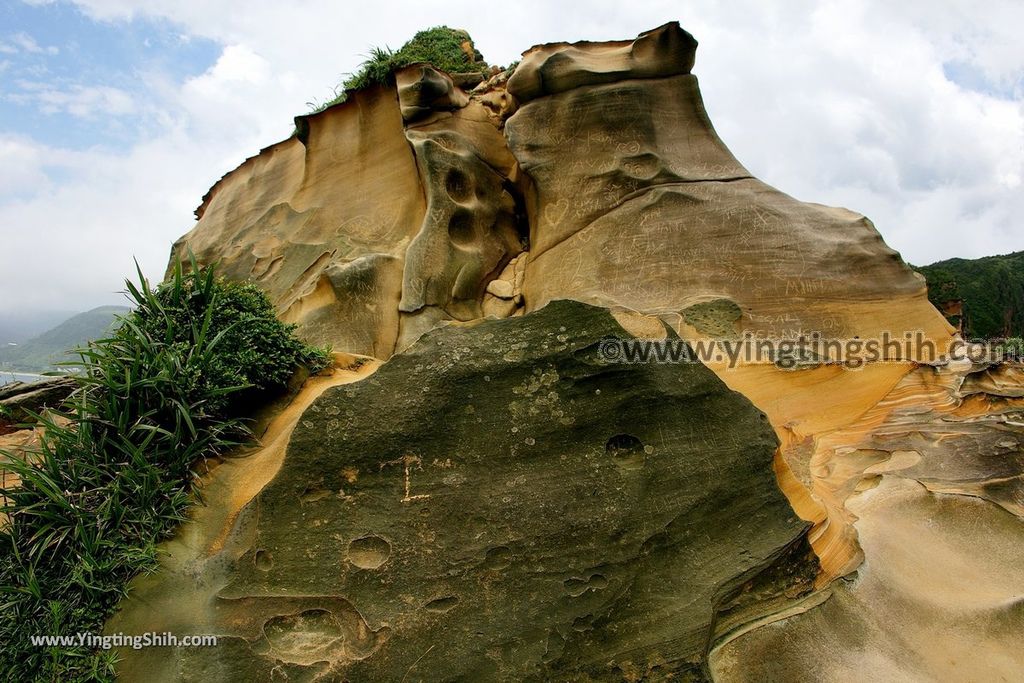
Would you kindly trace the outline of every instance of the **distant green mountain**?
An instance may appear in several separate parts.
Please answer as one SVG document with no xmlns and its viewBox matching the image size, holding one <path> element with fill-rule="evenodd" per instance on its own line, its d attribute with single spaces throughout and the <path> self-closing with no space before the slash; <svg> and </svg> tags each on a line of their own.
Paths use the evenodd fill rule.
<svg viewBox="0 0 1024 683">
<path fill-rule="evenodd" d="M 965 338 L 1024 337 L 1024 251 L 1004 255 L 992 256 L 969 260 L 956 258 L 917 268 L 927 279 L 929 300 L 956 326 L 960 327 Z"/>
<path fill-rule="evenodd" d="M 20 344 L 52 328 L 75 314 L 74 310 L 64 311 L 0 311 L 0 349 L 11 342 Z"/>
<path fill-rule="evenodd" d="M 89 341 L 103 337 L 115 322 L 115 316 L 123 314 L 131 309 L 121 306 L 103 306 L 73 316 L 49 330 L 23 343 L 12 346 L 5 344 L 0 347 L 0 370 L 31 372 L 53 371 L 58 364 L 75 360 L 68 352 L 85 344 Z"/>
</svg>

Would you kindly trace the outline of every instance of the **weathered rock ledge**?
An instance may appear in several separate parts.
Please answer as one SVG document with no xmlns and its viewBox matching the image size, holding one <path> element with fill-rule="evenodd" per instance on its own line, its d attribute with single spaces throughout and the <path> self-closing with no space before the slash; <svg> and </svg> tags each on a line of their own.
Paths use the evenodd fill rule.
<svg viewBox="0 0 1024 683">
<path fill-rule="evenodd" d="M 257 282 L 306 339 L 389 362 L 367 380 L 330 390 L 307 408 L 272 477 L 211 501 L 211 513 L 228 519 L 213 538 L 191 530 L 184 560 L 137 586 L 117 624 L 223 633 L 228 644 L 216 653 L 126 654 L 127 677 L 205 675 L 255 681 L 286 672 L 292 679 L 353 680 L 638 680 L 713 675 L 720 680 L 800 680 L 808 670 L 822 677 L 1011 677 L 1024 666 L 1019 575 L 1024 391 L 1019 366 L 946 363 L 899 350 L 853 373 L 830 363 L 789 372 L 769 363 L 730 368 L 716 361 L 704 366 L 600 366 L 587 353 L 597 334 L 623 334 L 604 313 L 563 299 L 609 308 L 635 334 L 705 339 L 743 335 L 869 339 L 918 331 L 942 353 L 955 332 L 926 298 L 924 283 L 883 240 L 869 220 L 853 211 L 800 202 L 752 177 L 715 133 L 693 72 L 697 41 L 673 22 L 628 41 L 542 45 L 527 51 L 517 69 L 466 90 L 427 64 L 403 68 L 390 87 L 373 87 L 299 123 L 301 134 L 263 150 L 226 176 L 204 198 L 195 228 L 176 244 L 235 279 Z M 158 621 L 142 608 L 179 592 L 188 607 Z M 947 559 L 976 591 L 957 592 L 933 570 Z M 965 644 L 982 638 L 992 657 L 982 663 Z M 944 628 L 941 648 L 923 644 L 937 622 Z M 970 536 L 971 519 L 983 519 L 990 532 Z M 766 415 L 779 449 L 756 412 Z M 809 564 L 804 538 L 818 560 Z"/>
</svg>

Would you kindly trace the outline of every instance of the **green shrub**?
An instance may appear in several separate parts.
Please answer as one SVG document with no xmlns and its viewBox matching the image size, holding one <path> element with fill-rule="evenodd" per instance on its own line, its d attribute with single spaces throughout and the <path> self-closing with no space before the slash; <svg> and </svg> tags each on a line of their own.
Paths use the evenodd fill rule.
<svg viewBox="0 0 1024 683">
<path fill-rule="evenodd" d="M 372 85 L 389 83 L 394 72 L 410 64 L 424 62 L 449 73 L 486 72 L 489 67 L 478 52 L 471 58 L 462 47 L 465 42 L 473 43 L 467 31 L 439 26 L 419 32 L 397 51 L 384 47 L 372 48 L 367 60 L 362 63 L 359 70 L 342 83 L 341 90 L 333 99 L 313 107 L 313 114 L 346 100 L 347 91 L 361 89 Z"/>
<path fill-rule="evenodd" d="M 308 347 L 294 336 L 295 326 L 282 324 L 277 318 L 272 304 L 256 285 L 217 280 L 212 269 L 202 271 L 194 269 L 191 275 L 184 275 L 179 261 L 170 280 L 149 296 L 143 291 L 131 291 L 136 303 L 140 329 L 146 336 L 161 339 L 184 353 L 196 340 L 195 336 L 207 323 L 211 334 L 220 334 L 215 353 L 180 376 L 178 382 L 190 397 L 208 395 L 207 409 L 228 417 L 250 412 L 252 399 L 260 400 L 267 392 L 283 389 L 298 365 L 308 366 L 315 374 L 330 364 L 327 350 Z M 213 394 L 220 387 L 247 387 L 229 394 Z M 210 315 L 208 324 L 203 318 Z"/>
<path fill-rule="evenodd" d="M 489 66 L 475 48 L 471 57 L 463 47 L 465 43 L 472 45 L 472 39 L 466 31 L 442 26 L 438 26 L 419 32 L 400 49 L 396 55 L 400 61 L 409 64 L 420 62 L 428 63 L 439 69 L 450 73 L 469 72 L 485 73 Z"/>
<path fill-rule="evenodd" d="M 940 309 L 949 302 L 962 302 L 962 319 L 965 338 L 1018 337 L 1024 335 L 1024 252 L 1006 254 L 967 260 L 956 258 L 917 268 L 927 279 L 929 300 Z M 958 324 L 961 320 L 953 318 L 950 323 Z"/>
<path fill-rule="evenodd" d="M 327 364 L 327 351 L 308 348 L 292 336 L 292 328 L 277 321 L 268 300 L 252 286 L 225 283 L 193 263 L 192 273 L 184 274 L 179 263 L 170 281 L 152 291 L 139 273 L 140 285 L 127 284 L 136 305 L 109 337 L 80 350 L 79 386 L 60 414 L 69 424 L 52 415 L 38 416 L 46 430 L 40 449 L 25 461 L 0 451 L 0 467 L 21 477 L 21 485 L 0 489 L 8 519 L 0 531 L 0 680 L 113 680 L 113 654 L 80 647 L 43 648 L 31 646 L 30 636 L 98 633 L 133 576 L 156 565 L 156 544 L 171 533 L 195 498 L 193 467 L 202 460 L 232 448 L 249 436 L 240 410 L 284 384 L 300 362 L 317 371 Z"/>
</svg>

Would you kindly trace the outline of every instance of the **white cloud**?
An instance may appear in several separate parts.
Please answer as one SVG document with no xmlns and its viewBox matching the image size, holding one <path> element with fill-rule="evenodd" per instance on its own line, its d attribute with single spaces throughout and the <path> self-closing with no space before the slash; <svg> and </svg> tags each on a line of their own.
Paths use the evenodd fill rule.
<svg viewBox="0 0 1024 683">
<path fill-rule="evenodd" d="M 267 61 L 247 47 L 242 45 L 230 45 L 224 49 L 216 63 L 203 75 L 190 81 L 192 87 L 209 90 L 215 90 L 227 84 L 238 83 L 260 84 L 266 81 L 270 73 L 270 68 Z"/>
<path fill-rule="evenodd" d="M 15 54 L 21 52 L 32 54 L 38 54 L 57 55 L 60 51 L 58 47 L 54 46 L 42 46 L 30 35 L 24 32 L 19 32 L 9 37 L 8 42 L 0 45 L 0 52 L 4 52 L 10 54 Z"/>
<path fill-rule="evenodd" d="M 880 2 L 850 3 L 826 2 L 794 12 L 785 31 L 755 15 L 737 23 L 709 21 L 697 67 L 712 120 L 741 160 L 757 175 L 802 199 L 849 206 L 870 216 L 891 245 L 917 264 L 954 256 L 971 257 L 1024 249 L 1024 232 L 1013 224 L 1024 203 L 1013 185 L 1024 170 L 1024 109 L 1021 98 L 1007 99 L 1000 94 L 964 87 L 947 79 L 942 65 L 953 54 L 966 61 L 974 58 L 961 36 L 990 37 L 996 43 L 1015 29 L 992 22 L 1009 3 L 992 3 L 993 13 L 966 15 L 955 2 L 946 13 L 929 3 L 911 11 L 906 4 L 895 10 Z M 1024 70 L 1024 50 L 996 58 L 985 53 L 994 73 Z"/>
<path fill-rule="evenodd" d="M 53 156 L 54 152 L 24 139 L 9 137 L 0 137 L 0 202 L 5 198 L 32 194 L 49 185 L 49 180 L 44 168 L 47 159 Z"/>
<path fill-rule="evenodd" d="M 222 149 L 189 149 L 193 142 L 181 134 L 169 134 L 126 150 L 67 152 L 7 139 L 0 141 L 0 168 L 11 168 L 11 178 L 25 185 L 37 185 L 37 190 L 25 189 L 16 199 L 0 198 L 0 310 L 11 308 L 82 309 L 103 303 L 119 301 L 123 277 L 133 272 L 135 255 L 153 277 L 161 276 L 174 235 L 188 227 L 188 217 L 214 176 L 205 171 L 225 162 Z M 11 179 L 0 175 L 0 184 Z M 7 166 L 8 158 L 18 166 Z M 189 148 L 188 155 L 177 152 Z"/>
<path fill-rule="evenodd" d="M 43 83 L 22 80 L 18 82 L 23 92 L 8 95 L 7 99 L 20 104 L 33 104 L 39 112 L 49 115 L 60 113 L 67 113 L 78 118 L 90 118 L 98 115 L 111 116 L 122 116 L 134 113 L 136 109 L 135 102 L 131 94 L 124 90 L 108 86 L 97 86 L 73 85 L 63 89 Z"/>
<path fill-rule="evenodd" d="M 327 0 L 220 2 L 205 0 L 78 0 L 84 12 L 99 20 L 120 22 L 136 16 L 169 20 L 183 36 L 212 39 L 222 46 L 220 57 L 205 73 L 180 83 L 147 73 L 144 93 L 131 95 L 75 88 L 30 91 L 40 104 L 86 117 L 114 111 L 147 117 L 146 138 L 126 141 L 123 150 L 63 154 L 39 142 L 17 141 L 0 161 L 0 183 L 15 183 L 0 202 L 0 310 L 11 301 L 46 307 L 84 307 L 118 287 L 135 254 L 152 277 L 162 274 L 170 243 L 192 225 L 191 212 L 211 183 L 250 154 L 290 133 L 292 116 L 305 110 L 307 101 L 324 99 L 373 45 L 398 46 L 420 28 L 444 23 L 468 29 L 489 62 L 507 64 L 532 44 L 558 40 L 625 38 L 676 18 L 701 41 L 696 66 L 708 110 L 721 135 L 745 165 L 764 180 L 804 200 L 847 206 L 870 216 L 890 244 L 915 263 L 1024 249 L 1022 178 L 1024 174 L 1024 43 L 1017 34 L 1024 23 L 1024 4 L 1005 0 L 989 1 L 982 12 L 971 2 L 796 0 L 787 3 L 691 1 L 552 3 L 530 0 L 503 5 L 499 22 L 476 1 L 450 0 L 440 7 L 410 2 L 343 4 Z M 46 268 L 25 260 L 24 256 L 47 252 Z M 951 64 L 978 78 L 951 77 Z"/>
</svg>

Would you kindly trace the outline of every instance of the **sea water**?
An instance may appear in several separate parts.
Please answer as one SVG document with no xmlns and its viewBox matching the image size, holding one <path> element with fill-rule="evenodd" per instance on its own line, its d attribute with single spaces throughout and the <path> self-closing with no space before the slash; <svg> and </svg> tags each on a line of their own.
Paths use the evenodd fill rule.
<svg viewBox="0 0 1024 683">
<path fill-rule="evenodd" d="M 17 381 L 28 382 L 33 382 L 38 381 L 44 378 L 42 375 L 34 374 L 26 374 L 10 372 L 0 370 L 0 385 L 2 385 Z"/>
</svg>

